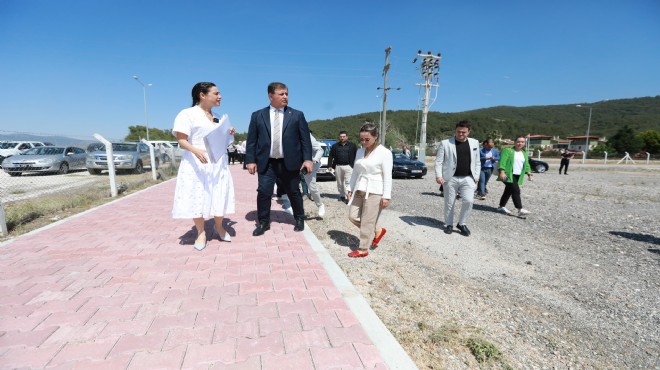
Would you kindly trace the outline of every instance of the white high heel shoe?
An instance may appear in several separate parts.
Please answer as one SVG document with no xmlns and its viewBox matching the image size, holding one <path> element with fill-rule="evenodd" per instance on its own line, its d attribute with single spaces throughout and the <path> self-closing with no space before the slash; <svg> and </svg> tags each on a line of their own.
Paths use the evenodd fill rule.
<svg viewBox="0 0 660 370">
<path fill-rule="evenodd" d="M 231 242 L 231 237 L 227 231 L 225 231 L 225 235 L 223 236 L 221 236 L 217 229 L 214 229 L 215 232 L 218 236 L 219 240 L 226 242 Z"/>
<path fill-rule="evenodd" d="M 194 248 L 199 251 L 205 249 L 207 241 L 205 232 L 204 231 L 200 233 L 199 234 L 194 244 Z"/>
</svg>

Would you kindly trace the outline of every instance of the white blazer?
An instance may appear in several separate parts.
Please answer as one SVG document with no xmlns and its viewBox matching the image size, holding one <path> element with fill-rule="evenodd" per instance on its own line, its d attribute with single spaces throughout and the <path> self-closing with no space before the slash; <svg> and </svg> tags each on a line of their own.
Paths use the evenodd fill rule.
<svg viewBox="0 0 660 370">
<path fill-rule="evenodd" d="M 454 135 L 451 138 L 443 140 L 440 145 L 437 152 L 435 166 L 436 178 L 442 178 L 446 181 L 448 181 L 453 177 L 456 170 L 457 163 L 456 148 L 456 140 Z M 478 140 L 470 138 L 468 138 L 469 148 L 470 146 L 471 162 L 470 167 L 473 179 L 478 182 L 480 174 L 481 163 L 480 159 L 479 144 Z"/>
<path fill-rule="evenodd" d="M 381 195 L 385 199 L 391 199 L 393 157 L 391 151 L 379 144 L 370 154 L 367 158 L 364 158 L 365 148 L 360 148 L 357 152 L 349 185 L 348 190 L 352 192 L 359 191 L 366 191 L 365 197 L 372 193 Z"/>
</svg>

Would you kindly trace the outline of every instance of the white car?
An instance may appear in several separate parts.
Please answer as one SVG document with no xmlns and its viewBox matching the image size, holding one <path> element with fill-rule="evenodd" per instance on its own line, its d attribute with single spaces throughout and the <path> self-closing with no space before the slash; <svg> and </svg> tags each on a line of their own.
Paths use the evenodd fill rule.
<svg viewBox="0 0 660 370">
<path fill-rule="evenodd" d="M 321 166 L 317 172 L 316 176 L 317 180 L 336 180 L 335 173 L 328 170 L 328 159 L 330 150 L 330 146 L 329 146 L 324 142 L 320 142 L 323 149 L 323 156 L 321 159 Z"/>
<path fill-rule="evenodd" d="M 33 141 L 8 141 L 0 143 L 0 165 L 5 158 L 21 154 L 32 148 L 45 146 L 45 144 L 41 142 Z"/>
<path fill-rule="evenodd" d="M 178 142 L 174 141 L 155 140 L 149 141 L 152 146 L 160 151 L 161 162 L 167 162 L 171 161 L 172 152 L 174 154 L 175 159 L 179 160 L 183 154 L 183 149 L 179 148 Z"/>
</svg>

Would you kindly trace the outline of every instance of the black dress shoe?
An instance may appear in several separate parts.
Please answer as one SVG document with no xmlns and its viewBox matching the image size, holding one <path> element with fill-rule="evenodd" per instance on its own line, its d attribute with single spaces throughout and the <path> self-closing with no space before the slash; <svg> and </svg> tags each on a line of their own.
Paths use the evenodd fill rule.
<svg viewBox="0 0 660 370">
<path fill-rule="evenodd" d="M 464 236 L 470 236 L 471 232 L 470 231 L 466 225 L 463 225 L 457 224 L 457 227 Z"/>
<path fill-rule="evenodd" d="M 453 226 L 451 225 L 447 225 L 444 231 L 447 234 L 451 234 L 453 231 Z"/>
<path fill-rule="evenodd" d="M 304 219 L 297 219 L 295 222 L 294 231 L 299 232 L 304 230 Z"/>
<path fill-rule="evenodd" d="M 264 231 L 270 230 L 270 224 L 267 222 L 261 222 L 253 232 L 253 236 L 259 236 L 264 234 L 266 232 Z"/>
</svg>

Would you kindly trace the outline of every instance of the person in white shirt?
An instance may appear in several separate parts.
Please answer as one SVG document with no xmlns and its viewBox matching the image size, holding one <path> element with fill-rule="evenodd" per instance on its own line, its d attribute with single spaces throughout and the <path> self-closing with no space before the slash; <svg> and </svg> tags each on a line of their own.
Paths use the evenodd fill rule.
<svg viewBox="0 0 660 370">
<path fill-rule="evenodd" d="M 393 158 L 391 151 L 378 143 L 379 134 L 376 125 L 369 123 L 362 126 L 360 130 L 360 141 L 363 147 L 357 151 L 347 194 L 349 205 L 349 220 L 360 229 L 360 241 L 359 248 L 350 252 L 348 256 L 354 258 L 368 256 L 368 248 L 375 249 L 386 232 L 386 228 L 377 228 L 378 219 L 382 209 L 388 207 L 391 199 Z"/>
<path fill-rule="evenodd" d="M 312 155 L 313 167 L 312 171 L 304 174 L 304 179 L 307 185 L 311 198 L 315 203 L 318 208 L 318 217 L 323 218 L 325 214 L 325 207 L 321 200 L 320 192 L 316 183 L 316 174 L 321 165 L 321 160 L 323 156 L 323 149 L 320 142 L 318 142 L 310 132 L 310 137 L 312 145 Z"/>
</svg>

